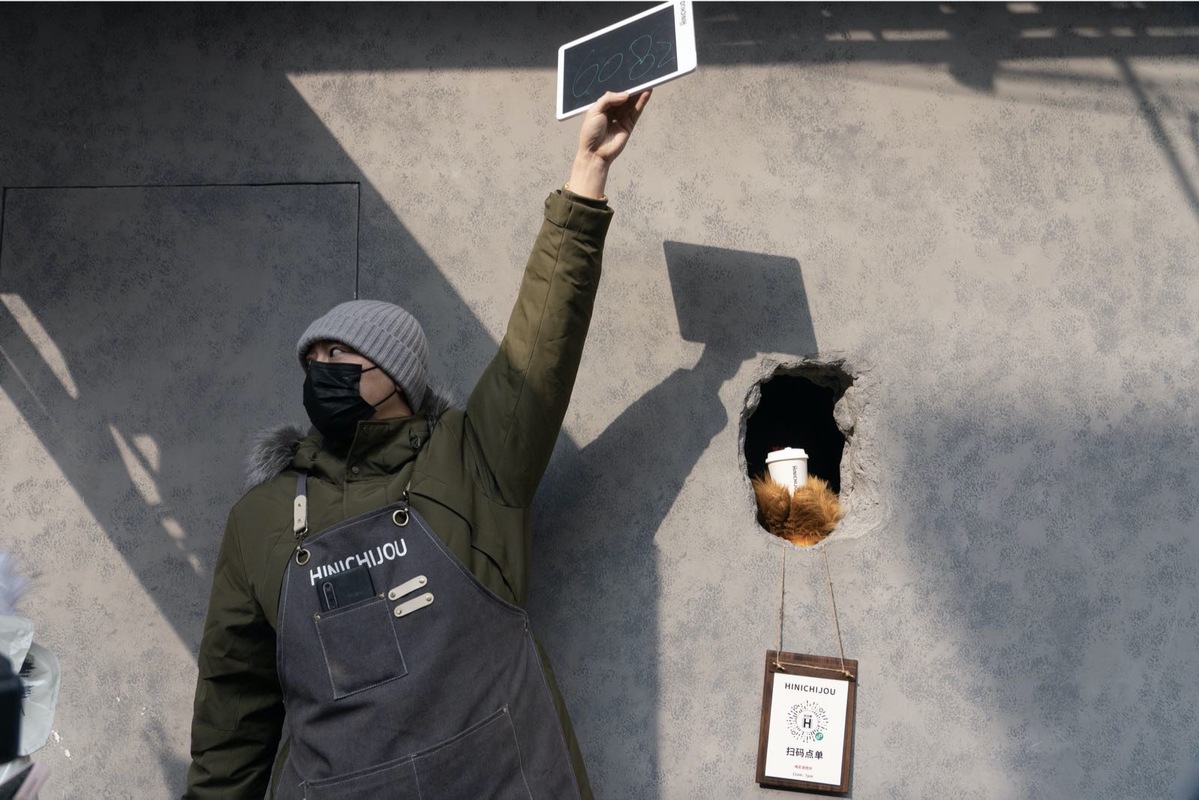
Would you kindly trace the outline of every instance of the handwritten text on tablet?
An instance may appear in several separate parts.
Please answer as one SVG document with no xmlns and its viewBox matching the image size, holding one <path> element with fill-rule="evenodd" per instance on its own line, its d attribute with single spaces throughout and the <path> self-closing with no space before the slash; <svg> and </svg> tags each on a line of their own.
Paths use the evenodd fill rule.
<svg viewBox="0 0 1199 800">
<path fill-rule="evenodd" d="M 573 98 L 581 98 L 590 95 L 598 84 L 601 93 L 607 90 L 606 84 L 619 77 L 622 70 L 628 67 L 624 80 L 618 82 L 625 85 L 651 79 L 650 71 L 665 71 L 675 60 L 673 42 L 656 40 L 649 34 L 637 38 L 624 51 L 613 53 L 600 64 L 598 59 L 603 56 L 593 48 L 583 60 L 592 62 L 576 76 L 571 87 Z"/>
<path fill-rule="evenodd" d="M 567 50 L 564 59 L 563 91 L 569 101 L 566 105 L 576 107 L 594 102 L 607 91 L 622 91 L 644 84 L 678 69 L 672 7 L 667 7 L 634 22 L 588 40 Z"/>
</svg>

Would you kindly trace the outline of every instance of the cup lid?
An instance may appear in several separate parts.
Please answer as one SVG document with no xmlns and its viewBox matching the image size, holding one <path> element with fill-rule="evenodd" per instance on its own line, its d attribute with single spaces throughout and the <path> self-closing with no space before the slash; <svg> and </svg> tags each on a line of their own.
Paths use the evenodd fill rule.
<svg viewBox="0 0 1199 800">
<path fill-rule="evenodd" d="M 789 447 L 769 453 L 766 458 L 767 464 L 782 460 L 803 459 L 807 459 L 808 456 L 804 450 L 800 448 L 791 448 Z"/>
</svg>

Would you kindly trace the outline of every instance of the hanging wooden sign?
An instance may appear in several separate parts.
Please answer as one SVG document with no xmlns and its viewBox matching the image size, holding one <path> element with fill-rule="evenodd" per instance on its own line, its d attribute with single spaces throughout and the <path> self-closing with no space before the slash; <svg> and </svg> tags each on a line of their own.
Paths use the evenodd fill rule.
<svg viewBox="0 0 1199 800">
<path fill-rule="evenodd" d="M 836 794 L 848 794 L 852 769 L 853 726 L 856 698 L 857 662 L 852 660 L 767 650 L 756 780 L 763 787 L 789 789 Z"/>
</svg>

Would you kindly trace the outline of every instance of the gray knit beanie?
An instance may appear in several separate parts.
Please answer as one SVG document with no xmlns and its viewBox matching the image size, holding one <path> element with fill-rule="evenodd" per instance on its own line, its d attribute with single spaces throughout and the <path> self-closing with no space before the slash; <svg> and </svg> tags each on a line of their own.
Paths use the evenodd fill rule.
<svg viewBox="0 0 1199 800">
<path fill-rule="evenodd" d="M 426 392 L 428 365 L 428 345 L 423 329 L 414 317 L 397 305 L 377 300 L 356 300 L 341 303 L 310 324 L 297 343 L 297 353 L 302 366 L 306 364 L 307 352 L 314 342 L 326 340 L 335 341 L 347 345 L 379 366 L 403 391 L 407 402 L 414 412 L 418 412 Z"/>
</svg>

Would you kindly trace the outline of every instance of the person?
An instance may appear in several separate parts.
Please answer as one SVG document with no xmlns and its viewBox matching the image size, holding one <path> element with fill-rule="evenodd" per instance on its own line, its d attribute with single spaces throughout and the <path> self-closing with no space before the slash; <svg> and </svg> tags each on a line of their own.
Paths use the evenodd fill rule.
<svg viewBox="0 0 1199 800">
<path fill-rule="evenodd" d="M 428 383 L 428 346 L 418 321 L 397 305 L 373 300 L 343 302 L 313 322 L 298 340 L 297 353 L 305 369 L 304 400 L 314 431 L 279 431 L 256 447 L 252 487 L 232 508 L 219 552 L 200 650 L 186 798 L 298 797 L 315 798 L 589 798 L 592 792 L 563 700 L 524 611 L 529 571 L 531 502 L 554 447 L 578 369 L 600 275 L 603 245 L 612 215 L 604 193 L 610 167 L 625 147 L 651 93 L 606 94 L 585 115 L 567 185 L 551 193 L 504 338 L 462 409 L 450 409 Z"/>
</svg>

